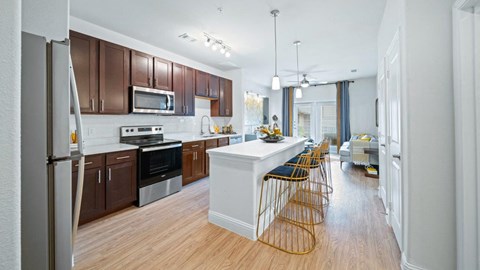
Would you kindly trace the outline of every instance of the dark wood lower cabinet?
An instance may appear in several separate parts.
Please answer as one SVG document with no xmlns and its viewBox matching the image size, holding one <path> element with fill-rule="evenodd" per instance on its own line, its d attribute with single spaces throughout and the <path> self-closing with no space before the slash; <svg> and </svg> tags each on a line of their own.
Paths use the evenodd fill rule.
<svg viewBox="0 0 480 270">
<path fill-rule="evenodd" d="M 229 144 L 229 138 L 221 138 L 217 139 L 211 139 L 203 141 L 199 141 L 186 143 L 183 144 L 182 168 L 183 179 L 182 184 L 186 185 L 205 177 L 209 175 L 209 157 L 206 150 L 218 147 L 225 146 Z"/>
<path fill-rule="evenodd" d="M 136 196 L 137 192 L 136 187 L 136 181 L 132 181 L 136 175 L 136 164 L 132 161 L 111 165 L 107 165 L 106 169 L 108 177 L 106 183 L 106 209 L 116 209 L 123 206 L 127 205 L 132 202 L 136 200 Z"/>
<path fill-rule="evenodd" d="M 80 223 L 82 224 L 94 219 L 102 215 L 105 210 L 105 185 L 103 176 L 104 174 L 102 168 L 86 169 L 84 175 L 84 184 L 83 188 L 81 208 L 80 217 Z M 78 178 L 78 172 L 74 172 L 72 178 L 72 192 L 73 190 L 72 202 L 74 203 L 76 199 L 77 184 Z M 72 206 L 73 209 L 73 203 Z"/>
<path fill-rule="evenodd" d="M 124 151 L 112 153 L 87 156 L 85 159 L 85 164 L 84 182 L 79 222 L 80 224 L 84 224 L 134 204 L 137 198 L 136 159 L 136 151 Z M 78 173 L 78 161 L 73 161 L 72 166 L 72 209 L 75 202 L 77 189 Z"/>
</svg>

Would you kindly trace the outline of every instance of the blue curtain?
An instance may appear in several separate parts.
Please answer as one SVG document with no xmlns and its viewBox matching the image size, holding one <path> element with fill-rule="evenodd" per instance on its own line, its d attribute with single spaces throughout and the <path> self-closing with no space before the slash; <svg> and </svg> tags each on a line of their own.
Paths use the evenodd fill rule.
<svg viewBox="0 0 480 270">
<path fill-rule="evenodd" d="M 291 87 L 285 87 L 287 88 L 283 88 L 282 111 L 282 132 L 284 136 L 292 136 L 293 106 L 293 91 Z"/>
<path fill-rule="evenodd" d="M 339 141 L 337 143 L 338 149 L 344 142 L 349 140 L 351 136 L 350 125 L 350 113 L 349 90 L 349 81 L 343 81 L 337 83 L 337 107 L 338 105 L 337 113 L 340 113 L 339 117 L 336 118 L 341 121 L 336 126 L 340 128 L 337 131 L 338 135 L 337 137 Z"/>
</svg>

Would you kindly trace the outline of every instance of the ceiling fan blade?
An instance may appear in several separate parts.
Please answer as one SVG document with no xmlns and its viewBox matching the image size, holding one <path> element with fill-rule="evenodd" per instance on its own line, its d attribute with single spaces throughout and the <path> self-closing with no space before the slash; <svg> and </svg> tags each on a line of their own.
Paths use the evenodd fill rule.
<svg viewBox="0 0 480 270">
<path fill-rule="evenodd" d="M 303 69 L 304 72 L 302 73 L 307 73 L 307 74 L 312 72 L 314 69 L 318 67 L 318 64 L 315 64 L 310 66 L 305 69 Z"/>
</svg>

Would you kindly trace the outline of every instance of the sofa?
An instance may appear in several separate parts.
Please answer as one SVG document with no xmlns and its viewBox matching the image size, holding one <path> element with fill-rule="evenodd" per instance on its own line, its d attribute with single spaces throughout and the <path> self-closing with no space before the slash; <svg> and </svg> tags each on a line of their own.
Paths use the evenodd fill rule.
<svg viewBox="0 0 480 270">
<path fill-rule="evenodd" d="M 343 162 L 350 162 L 356 165 L 363 165 L 367 166 L 372 165 L 378 165 L 378 151 L 379 146 L 378 139 L 376 136 L 368 134 L 358 134 L 352 136 L 348 142 L 344 142 L 341 147 L 339 152 L 340 156 L 340 166 L 342 166 Z M 364 149 L 374 150 L 377 154 L 371 154 L 365 153 Z"/>
</svg>

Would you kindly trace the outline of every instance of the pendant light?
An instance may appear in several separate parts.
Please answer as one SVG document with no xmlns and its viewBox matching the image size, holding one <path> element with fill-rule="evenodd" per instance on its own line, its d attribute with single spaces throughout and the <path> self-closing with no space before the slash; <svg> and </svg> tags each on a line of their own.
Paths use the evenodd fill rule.
<svg viewBox="0 0 480 270">
<path fill-rule="evenodd" d="M 297 99 L 301 99 L 303 96 L 302 89 L 300 84 L 299 71 L 299 63 L 298 48 L 301 43 L 300 41 L 295 41 L 294 44 L 296 47 L 297 65 L 297 85 L 295 89 L 295 96 Z"/>
<path fill-rule="evenodd" d="M 272 90 L 280 90 L 280 79 L 277 73 L 277 40 L 276 23 L 276 19 L 279 13 L 279 10 L 272 10 L 271 13 L 273 15 L 274 19 L 274 29 L 275 47 L 275 74 L 273 78 L 272 79 Z"/>
</svg>

